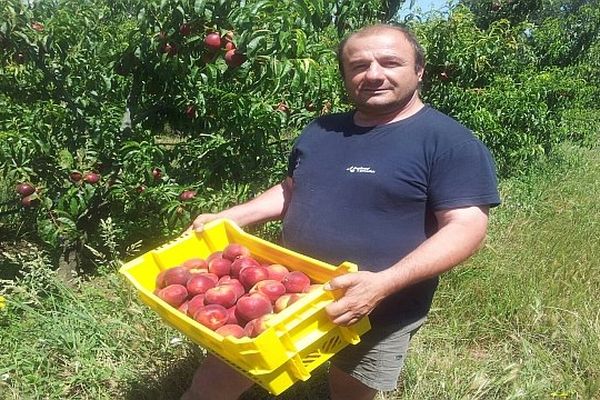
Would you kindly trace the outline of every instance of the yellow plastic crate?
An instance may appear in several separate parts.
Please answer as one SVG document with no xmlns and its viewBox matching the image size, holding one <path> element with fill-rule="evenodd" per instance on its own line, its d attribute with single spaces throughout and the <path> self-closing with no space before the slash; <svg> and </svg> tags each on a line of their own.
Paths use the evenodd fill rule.
<svg viewBox="0 0 600 400">
<path fill-rule="evenodd" d="M 184 334 L 193 341 L 211 352 L 273 394 L 278 395 L 300 380 L 308 380 L 311 372 L 347 345 L 359 343 L 361 335 L 370 329 L 369 319 L 365 317 L 351 327 L 340 327 L 330 321 L 324 309 L 334 298 L 334 293 L 320 289 L 309 293 L 267 321 L 268 328 L 255 338 L 222 337 L 171 306 L 153 294 L 156 278 L 160 271 L 177 266 L 188 259 L 196 257 L 206 257 L 213 252 L 222 250 L 230 243 L 239 243 L 249 248 L 253 257 L 262 262 L 283 264 L 290 269 L 305 272 L 315 283 L 324 283 L 336 276 L 357 270 L 357 265 L 347 262 L 334 266 L 289 250 L 244 232 L 230 220 L 220 219 L 206 225 L 203 232 L 188 233 L 125 264 L 119 271 L 138 289 L 141 300 L 158 313 L 164 321 Z"/>
</svg>

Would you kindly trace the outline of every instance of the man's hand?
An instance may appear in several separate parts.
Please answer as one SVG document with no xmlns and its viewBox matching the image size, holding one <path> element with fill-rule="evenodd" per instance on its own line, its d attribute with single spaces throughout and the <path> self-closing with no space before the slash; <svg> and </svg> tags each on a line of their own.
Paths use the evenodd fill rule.
<svg viewBox="0 0 600 400">
<path fill-rule="evenodd" d="M 206 214 L 201 214 L 196 217 L 192 223 L 187 229 L 186 232 L 194 231 L 198 231 L 198 232 L 203 230 L 205 224 L 210 222 L 219 218 L 219 214 L 204 213 Z"/>
<path fill-rule="evenodd" d="M 355 323 L 364 316 L 368 315 L 387 294 L 387 285 L 383 278 L 383 274 L 364 271 L 350 273 L 331 279 L 324 287 L 325 290 L 336 290 L 340 289 L 344 291 L 344 296 L 328 305 L 325 310 L 332 322 L 338 325 L 345 326 L 351 325 Z"/>
</svg>

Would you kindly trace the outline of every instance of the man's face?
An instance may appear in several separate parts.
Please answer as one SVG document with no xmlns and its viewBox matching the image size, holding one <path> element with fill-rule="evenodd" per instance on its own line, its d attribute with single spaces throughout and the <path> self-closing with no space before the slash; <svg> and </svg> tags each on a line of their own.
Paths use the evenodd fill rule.
<svg viewBox="0 0 600 400">
<path fill-rule="evenodd" d="M 343 54 L 344 82 L 349 96 L 359 111 L 368 114 L 383 114 L 402 110 L 412 98 L 418 96 L 418 87 L 423 71 L 415 71 L 415 54 L 413 48 L 401 32 L 391 29 L 387 29 L 350 38 L 344 47 Z"/>
</svg>

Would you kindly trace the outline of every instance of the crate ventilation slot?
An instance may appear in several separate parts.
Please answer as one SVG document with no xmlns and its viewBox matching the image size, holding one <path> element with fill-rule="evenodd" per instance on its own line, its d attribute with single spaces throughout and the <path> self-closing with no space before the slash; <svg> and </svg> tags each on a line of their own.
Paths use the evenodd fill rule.
<svg viewBox="0 0 600 400">
<path fill-rule="evenodd" d="M 306 367 L 313 363 L 315 361 L 320 359 L 321 357 L 321 353 L 319 352 L 313 352 L 304 357 L 302 360 L 303 365 Z"/>
<path fill-rule="evenodd" d="M 333 352 L 338 349 L 338 348 L 341 343 L 339 336 L 335 336 L 323 344 L 322 349 L 322 351 L 326 353 Z"/>
</svg>

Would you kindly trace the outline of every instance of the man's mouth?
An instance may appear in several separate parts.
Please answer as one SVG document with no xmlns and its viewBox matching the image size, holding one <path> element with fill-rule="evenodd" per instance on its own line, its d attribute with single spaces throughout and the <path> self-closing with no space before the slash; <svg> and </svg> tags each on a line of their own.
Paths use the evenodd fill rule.
<svg viewBox="0 0 600 400">
<path fill-rule="evenodd" d="M 378 94 L 383 93 L 388 91 L 390 89 L 384 88 L 362 88 L 361 91 L 365 93 L 374 94 Z"/>
</svg>

